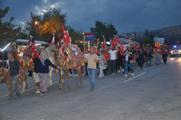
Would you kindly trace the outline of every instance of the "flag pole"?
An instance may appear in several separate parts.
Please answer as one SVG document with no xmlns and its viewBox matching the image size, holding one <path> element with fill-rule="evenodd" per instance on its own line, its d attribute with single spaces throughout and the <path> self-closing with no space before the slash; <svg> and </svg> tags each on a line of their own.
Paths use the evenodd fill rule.
<svg viewBox="0 0 181 120">
<path fill-rule="evenodd" d="M 85 36 L 83 31 L 82 35 L 83 33 L 83 48 L 84 50 L 83 51 L 85 55 Z"/>
</svg>

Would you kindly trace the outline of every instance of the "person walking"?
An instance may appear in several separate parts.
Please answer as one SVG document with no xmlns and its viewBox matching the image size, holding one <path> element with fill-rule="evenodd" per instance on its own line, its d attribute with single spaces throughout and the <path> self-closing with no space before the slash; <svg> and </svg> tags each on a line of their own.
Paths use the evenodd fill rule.
<svg viewBox="0 0 181 120">
<path fill-rule="evenodd" d="M 161 50 L 157 49 L 155 51 L 155 57 L 156 65 L 160 65 L 161 64 L 160 51 Z"/>
<path fill-rule="evenodd" d="M 147 57 L 146 61 L 146 65 L 147 67 L 151 67 L 152 55 L 152 50 L 150 46 L 148 49 L 147 47 L 146 53 Z"/>
<path fill-rule="evenodd" d="M 86 50 L 84 54 L 84 58 L 86 59 L 90 54 L 88 50 Z M 85 75 L 88 76 L 87 66 L 87 62 L 85 62 L 85 68 L 84 66 L 85 71 Z"/>
<path fill-rule="evenodd" d="M 50 80 L 49 72 L 49 70 L 50 72 L 49 67 L 52 67 L 56 69 L 58 68 L 47 58 L 47 55 L 45 51 L 42 51 L 40 55 L 40 62 L 38 66 L 39 75 L 40 83 L 40 87 L 41 95 L 44 95 L 45 91 L 46 93 L 49 86 L 49 78 Z"/>
<path fill-rule="evenodd" d="M 96 85 L 96 74 L 97 68 L 98 58 L 97 53 L 96 55 L 93 47 L 90 48 L 90 53 L 87 57 L 86 59 L 87 63 L 87 67 L 88 75 L 90 83 L 91 88 L 90 89 L 90 90 L 94 90 Z"/>
<path fill-rule="evenodd" d="M 20 69 L 20 64 L 18 60 L 17 61 L 17 57 L 16 54 L 17 56 L 16 52 L 12 51 L 11 50 L 8 54 L 8 69 L 10 73 L 10 75 L 13 81 L 13 88 L 10 94 L 10 97 L 13 97 L 17 96 L 19 97 L 20 95 L 20 91 L 21 93 L 20 88 L 18 81 L 18 77 Z"/>
<path fill-rule="evenodd" d="M 167 64 L 168 51 L 166 47 L 164 47 L 162 53 L 162 59 L 164 64 Z"/>
<path fill-rule="evenodd" d="M 116 66 L 116 70 L 119 74 L 121 71 L 121 64 L 122 60 L 121 51 L 121 47 L 119 45 L 117 55 Z"/>
<path fill-rule="evenodd" d="M 128 77 L 128 70 L 129 70 L 133 73 L 130 75 L 134 76 L 134 73 L 133 66 L 130 61 L 131 61 L 132 57 L 131 56 L 131 52 L 127 49 L 125 53 L 125 77 Z"/>
<path fill-rule="evenodd" d="M 106 68 L 106 61 L 103 54 L 103 51 L 100 51 L 99 58 L 99 78 L 105 77 L 104 76 L 104 71 Z"/>
<path fill-rule="evenodd" d="M 33 78 L 35 82 L 36 92 L 34 93 L 39 94 L 41 93 L 40 90 L 40 84 L 39 71 L 39 67 L 40 63 L 39 54 L 38 52 L 34 52 L 33 55 L 33 63 L 34 67 L 33 74 Z"/>
<path fill-rule="evenodd" d="M 111 73 L 113 76 L 116 72 L 116 64 L 117 54 L 117 50 L 114 48 L 113 48 L 109 51 L 110 57 L 110 61 Z"/>
<path fill-rule="evenodd" d="M 140 49 L 139 53 L 138 54 L 138 65 L 139 65 L 142 70 L 143 68 L 145 59 L 144 58 L 144 53 L 143 49 Z"/>
</svg>

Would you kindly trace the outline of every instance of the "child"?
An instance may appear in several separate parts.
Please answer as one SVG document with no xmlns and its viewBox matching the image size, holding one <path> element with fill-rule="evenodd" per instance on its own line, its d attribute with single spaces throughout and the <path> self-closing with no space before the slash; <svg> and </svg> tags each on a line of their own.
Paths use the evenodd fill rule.
<svg viewBox="0 0 181 120">
<path fill-rule="evenodd" d="M 106 65 L 104 64 L 106 64 L 103 53 L 101 50 L 99 57 L 99 78 L 100 78 L 104 77 L 104 73 L 103 70 L 106 69 Z"/>
<path fill-rule="evenodd" d="M 17 96 L 15 95 L 20 96 L 20 88 L 18 82 L 18 77 L 20 69 L 20 64 L 18 60 L 17 59 L 16 52 L 11 51 L 11 52 L 8 53 L 8 67 L 10 74 L 11 78 L 12 76 L 13 84 L 13 90 L 11 94 L 9 95 L 12 97 Z"/>
</svg>

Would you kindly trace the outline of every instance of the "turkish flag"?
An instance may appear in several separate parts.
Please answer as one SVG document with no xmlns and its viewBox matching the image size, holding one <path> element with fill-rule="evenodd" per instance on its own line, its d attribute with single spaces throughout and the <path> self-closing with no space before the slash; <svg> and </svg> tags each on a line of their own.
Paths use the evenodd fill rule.
<svg viewBox="0 0 181 120">
<path fill-rule="evenodd" d="M 107 48 L 106 42 L 105 39 L 102 43 L 102 46 L 100 46 L 104 49 Z"/>
<path fill-rule="evenodd" d="M 62 24 L 61 31 L 62 31 L 64 35 L 63 36 L 64 44 L 65 46 L 69 46 L 71 43 L 71 38 L 67 29 L 66 31 L 65 28 Z"/>
<path fill-rule="evenodd" d="M 116 46 L 121 44 L 120 40 L 118 36 L 114 37 L 111 41 L 111 48 L 115 48 Z"/>
<path fill-rule="evenodd" d="M 64 31 L 64 35 L 63 40 L 64 38 L 64 43 L 67 47 L 68 46 L 71 44 L 71 38 L 68 32 L 69 31 Z"/>
<path fill-rule="evenodd" d="M 101 46 L 103 49 L 107 48 L 105 36 L 104 38 L 104 34 L 103 36 L 103 41 Z"/>
<path fill-rule="evenodd" d="M 111 41 L 111 48 L 115 48 L 117 44 L 117 39 L 115 38 L 114 37 Z"/>
<path fill-rule="evenodd" d="M 105 52 L 104 54 L 104 58 L 107 62 L 110 58 L 110 56 L 108 52 Z"/>
</svg>

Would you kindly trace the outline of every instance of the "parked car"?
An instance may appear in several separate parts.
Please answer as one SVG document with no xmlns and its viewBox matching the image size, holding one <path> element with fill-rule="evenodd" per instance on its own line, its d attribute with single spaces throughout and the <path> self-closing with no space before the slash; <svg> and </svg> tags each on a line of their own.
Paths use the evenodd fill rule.
<svg viewBox="0 0 181 120">
<path fill-rule="evenodd" d="M 172 57 L 176 57 L 181 55 L 181 45 L 173 45 L 173 46 L 170 51 L 171 58 Z"/>
<path fill-rule="evenodd" d="M 9 43 L 2 48 L 0 48 L 0 52 L 3 56 L 1 59 L 3 58 L 3 60 L 7 60 L 7 53 L 10 47 L 13 43 L 12 41 L 11 43 Z M 17 47 L 26 47 L 28 44 L 29 40 L 25 39 L 18 39 L 16 41 L 15 39 L 15 43 L 19 46 Z M 44 47 L 48 45 L 48 43 L 43 41 L 36 41 L 35 39 L 35 46 L 40 46 Z"/>
</svg>

